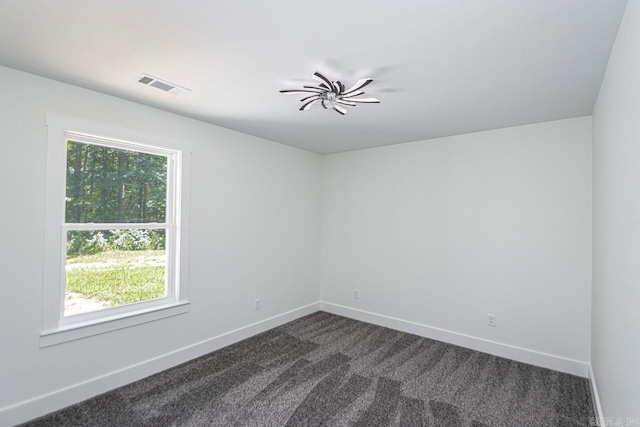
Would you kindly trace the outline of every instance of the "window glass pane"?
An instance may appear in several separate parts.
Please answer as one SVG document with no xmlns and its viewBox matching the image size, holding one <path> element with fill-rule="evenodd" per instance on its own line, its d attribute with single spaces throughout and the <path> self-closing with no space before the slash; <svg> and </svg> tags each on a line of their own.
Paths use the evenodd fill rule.
<svg viewBox="0 0 640 427">
<path fill-rule="evenodd" d="M 167 195 L 167 157 L 71 141 L 67 142 L 66 204 L 65 215 L 67 223 L 116 223 L 165 222 Z"/>
<path fill-rule="evenodd" d="M 149 300 L 166 296 L 166 272 L 167 260 L 165 247 L 166 237 L 165 230 L 133 229 L 124 230 L 76 230 L 67 232 L 67 256 L 65 270 L 66 277 L 65 290 L 65 316 L 89 312 L 109 307 Z"/>
</svg>

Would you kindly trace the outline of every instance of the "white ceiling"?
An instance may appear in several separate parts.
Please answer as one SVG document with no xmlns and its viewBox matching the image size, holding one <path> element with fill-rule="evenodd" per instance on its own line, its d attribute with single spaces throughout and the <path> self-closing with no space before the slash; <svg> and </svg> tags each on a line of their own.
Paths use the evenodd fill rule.
<svg viewBox="0 0 640 427">
<path fill-rule="evenodd" d="M 319 1 L 297 0 L 163 0 L 0 0 L 0 64 L 107 93 L 318 153 L 330 153 L 591 114 L 607 61 L 627 0 L 327 0 Z M 362 76 L 376 79 L 366 89 L 367 95 L 379 98 L 382 104 L 358 105 L 345 116 L 320 108 L 299 112 L 299 97 L 279 94 L 278 90 L 313 83 L 311 75 L 316 70 L 349 86 Z M 192 89 L 190 93 L 176 96 L 139 84 L 133 79 L 143 72 Z"/>
</svg>

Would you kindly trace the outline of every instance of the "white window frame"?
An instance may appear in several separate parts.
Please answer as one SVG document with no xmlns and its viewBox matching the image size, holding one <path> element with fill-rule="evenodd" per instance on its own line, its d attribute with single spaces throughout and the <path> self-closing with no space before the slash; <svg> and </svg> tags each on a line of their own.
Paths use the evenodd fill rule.
<svg viewBox="0 0 640 427">
<path fill-rule="evenodd" d="M 191 145 L 186 141 L 176 140 L 136 131 L 50 113 L 47 116 L 48 137 L 46 197 L 43 317 L 40 346 L 44 347 L 157 320 L 187 312 L 189 308 L 187 296 L 187 270 L 189 182 Z M 65 291 L 65 277 L 67 230 L 81 230 L 127 229 L 164 229 L 166 234 L 167 268 L 167 294 L 163 297 L 64 317 Z M 95 144 L 167 157 L 167 210 L 165 223 L 139 223 L 121 224 L 89 223 L 65 224 L 67 140 L 83 143 Z"/>
</svg>

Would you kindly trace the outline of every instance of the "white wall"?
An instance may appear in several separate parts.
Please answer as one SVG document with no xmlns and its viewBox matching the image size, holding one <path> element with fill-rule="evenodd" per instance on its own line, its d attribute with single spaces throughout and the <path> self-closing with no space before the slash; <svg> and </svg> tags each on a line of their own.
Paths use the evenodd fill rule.
<svg viewBox="0 0 640 427">
<path fill-rule="evenodd" d="M 585 117 L 331 155 L 323 157 L 322 299 L 327 302 L 582 362 L 589 360 L 591 257 L 591 120 Z M 496 314 L 498 327 L 487 326 L 487 313 Z M 352 299 L 353 288 L 360 289 L 360 300 Z"/>
<path fill-rule="evenodd" d="M 630 0 L 617 36 L 593 114 L 593 184 L 594 188 L 593 211 L 593 266 L 592 365 L 604 414 L 609 417 L 640 417 L 640 143 L 640 0 Z"/>
<path fill-rule="evenodd" d="M 2 408 L 133 365 L 269 317 L 319 301 L 320 253 L 320 159 L 317 155 L 80 88 L 0 67 L 0 103 L 2 208 L 0 214 L 0 413 Z M 45 115 L 48 111 L 178 139 L 188 139 L 193 145 L 191 184 L 189 288 L 191 311 L 186 314 L 89 338 L 40 349 L 39 336 L 42 320 L 44 197 L 47 134 Z M 253 302 L 256 297 L 262 298 L 262 311 L 254 311 Z"/>
</svg>

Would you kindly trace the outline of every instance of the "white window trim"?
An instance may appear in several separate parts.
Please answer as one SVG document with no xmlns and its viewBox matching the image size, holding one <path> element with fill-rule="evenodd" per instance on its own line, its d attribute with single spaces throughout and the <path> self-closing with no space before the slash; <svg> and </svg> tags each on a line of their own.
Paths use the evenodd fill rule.
<svg viewBox="0 0 640 427">
<path fill-rule="evenodd" d="M 188 221 L 190 161 L 191 144 L 186 141 L 177 140 L 119 127 L 47 113 L 48 138 L 45 230 L 43 316 L 40 347 L 44 347 L 140 324 L 187 312 L 189 305 L 187 297 L 188 283 Z M 169 191 L 170 197 L 167 201 L 169 210 L 176 206 L 175 212 L 171 212 L 175 228 L 172 232 L 176 241 L 174 257 L 177 262 L 169 262 L 168 268 L 177 286 L 168 289 L 168 297 L 108 308 L 65 318 L 63 314 L 64 306 L 64 265 L 66 257 L 65 213 L 66 177 L 66 140 L 69 133 L 79 135 L 81 141 L 90 141 L 92 137 L 102 137 L 117 141 L 116 148 L 122 148 L 128 144 L 137 151 L 165 154 L 169 151 L 177 153 L 168 160 L 174 159 L 175 180 L 169 177 L 169 186 L 175 181 L 176 187 Z M 74 228 L 109 229 L 111 224 L 77 224 Z M 131 228 L 153 228 L 154 224 L 131 224 Z M 175 264 L 177 271 L 171 271 Z"/>
</svg>

